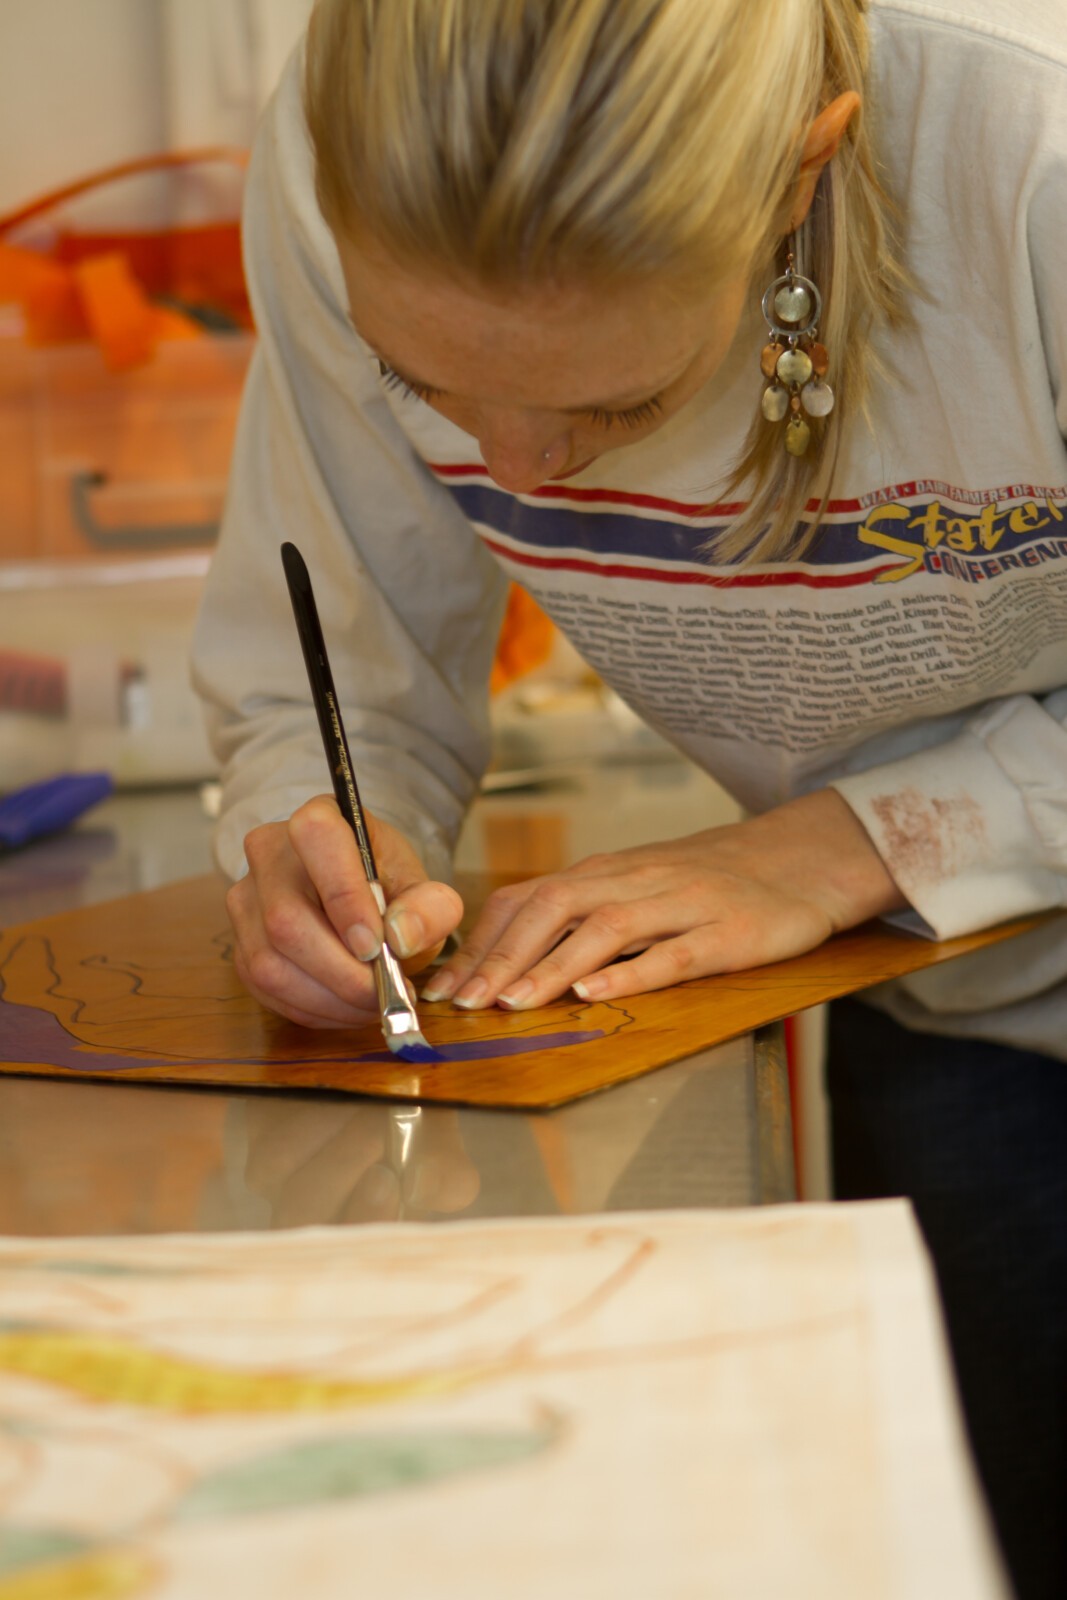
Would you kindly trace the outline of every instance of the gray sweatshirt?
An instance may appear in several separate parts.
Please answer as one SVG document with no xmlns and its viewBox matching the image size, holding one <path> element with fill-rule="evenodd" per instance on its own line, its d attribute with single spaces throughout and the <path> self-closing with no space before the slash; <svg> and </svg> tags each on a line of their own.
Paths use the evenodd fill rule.
<svg viewBox="0 0 1067 1600">
<path fill-rule="evenodd" d="M 872 107 L 887 180 L 907 214 L 909 265 L 924 289 L 912 327 L 883 351 L 897 376 L 874 393 L 870 422 L 856 420 L 844 442 L 824 530 L 803 559 L 739 570 L 710 564 L 703 547 L 737 508 L 709 503 L 760 402 L 758 293 L 721 370 L 660 431 L 528 496 L 507 493 L 490 480 L 473 440 L 418 400 L 383 389 L 375 361 L 350 324 L 336 248 L 316 206 L 296 55 L 262 124 L 247 189 L 246 258 L 260 338 L 243 405 L 224 526 L 197 627 L 193 667 L 223 771 L 224 802 L 216 849 L 224 871 L 240 873 L 247 830 L 286 815 L 323 786 L 323 759 L 277 553 L 283 539 L 297 540 L 312 572 L 366 805 L 408 834 L 434 876 L 447 876 L 450 850 L 489 754 L 486 686 L 509 578 L 526 586 L 599 673 L 649 722 L 754 812 L 832 784 L 859 816 L 913 909 L 904 920 L 941 939 L 1064 903 L 1067 877 L 1067 59 L 1061 0 L 963 0 L 955 6 L 876 0 L 872 17 Z M 870 992 L 868 998 L 913 1026 L 1014 1042 L 1067 1059 L 1067 927 L 1055 922 L 1022 938 Z"/>
</svg>

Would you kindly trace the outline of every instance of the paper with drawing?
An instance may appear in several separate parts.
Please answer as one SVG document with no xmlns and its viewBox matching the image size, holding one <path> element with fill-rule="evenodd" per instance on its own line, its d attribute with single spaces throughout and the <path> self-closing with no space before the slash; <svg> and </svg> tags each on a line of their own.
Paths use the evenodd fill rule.
<svg viewBox="0 0 1067 1600">
<path fill-rule="evenodd" d="M 249 1235 L 0 1242 L 0 1600 L 60 1593 L 70 1600 L 202 1600 L 205 1595 L 256 1595 L 258 1600 L 388 1595 L 391 1600 L 597 1600 L 789 1594 L 791 1600 L 906 1600 L 1004 1596 L 989 1550 L 947 1383 L 929 1280 L 908 1208 L 899 1202 L 873 1206 L 686 1213 Z"/>
</svg>

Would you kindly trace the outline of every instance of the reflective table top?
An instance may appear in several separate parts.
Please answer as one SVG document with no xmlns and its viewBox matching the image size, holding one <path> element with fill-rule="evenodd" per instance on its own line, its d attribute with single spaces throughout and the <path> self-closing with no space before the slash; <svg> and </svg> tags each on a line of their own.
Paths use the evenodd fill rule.
<svg viewBox="0 0 1067 1600">
<path fill-rule="evenodd" d="M 403 1109 L 356 1097 L 314 1093 L 259 1094 L 0 1077 L 0 1233 L 31 1235 L 276 1228 L 318 1223 L 592 1212 L 668 1207 L 750 1205 L 796 1198 L 782 1030 L 775 1026 L 552 1111 L 531 1113 L 431 1106 Z M 8 926 L 210 870 L 210 826 L 197 790 L 122 793 L 87 814 L 75 828 L 0 860 L 0 926 Z M 702 775 L 637 767 L 572 774 L 559 785 L 482 798 L 474 808 L 457 855 L 462 868 L 508 870 L 519 860 L 540 871 L 582 852 L 582 834 L 595 832 L 601 849 L 634 842 L 636 817 L 667 836 L 707 824 L 708 797 Z"/>
</svg>

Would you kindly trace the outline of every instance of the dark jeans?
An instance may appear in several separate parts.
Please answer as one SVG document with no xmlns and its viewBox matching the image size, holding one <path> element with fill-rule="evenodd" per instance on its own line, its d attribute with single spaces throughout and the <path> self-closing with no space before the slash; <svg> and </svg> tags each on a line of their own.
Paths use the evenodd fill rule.
<svg viewBox="0 0 1067 1600">
<path fill-rule="evenodd" d="M 856 1000 L 831 1006 L 828 1068 L 835 1192 L 840 1199 L 910 1196 L 934 1261 L 968 1429 L 1004 1554 L 1020 1600 L 1063 1600 L 1067 1595 L 1067 1063 L 994 1044 L 913 1033 Z"/>
</svg>

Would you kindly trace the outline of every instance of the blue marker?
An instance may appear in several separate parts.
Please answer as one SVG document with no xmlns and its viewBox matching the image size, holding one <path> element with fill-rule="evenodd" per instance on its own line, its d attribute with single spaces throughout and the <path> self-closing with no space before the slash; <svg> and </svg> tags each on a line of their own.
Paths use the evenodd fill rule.
<svg viewBox="0 0 1067 1600">
<path fill-rule="evenodd" d="M 66 774 L 20 789 L 0 798 L 0 849 L 17 849 L 39 837 L 67 827 L 92 806 L 110 795 L 115 787 L 108 773 L 94 772 L 81 774 Z"/>
</svg>

